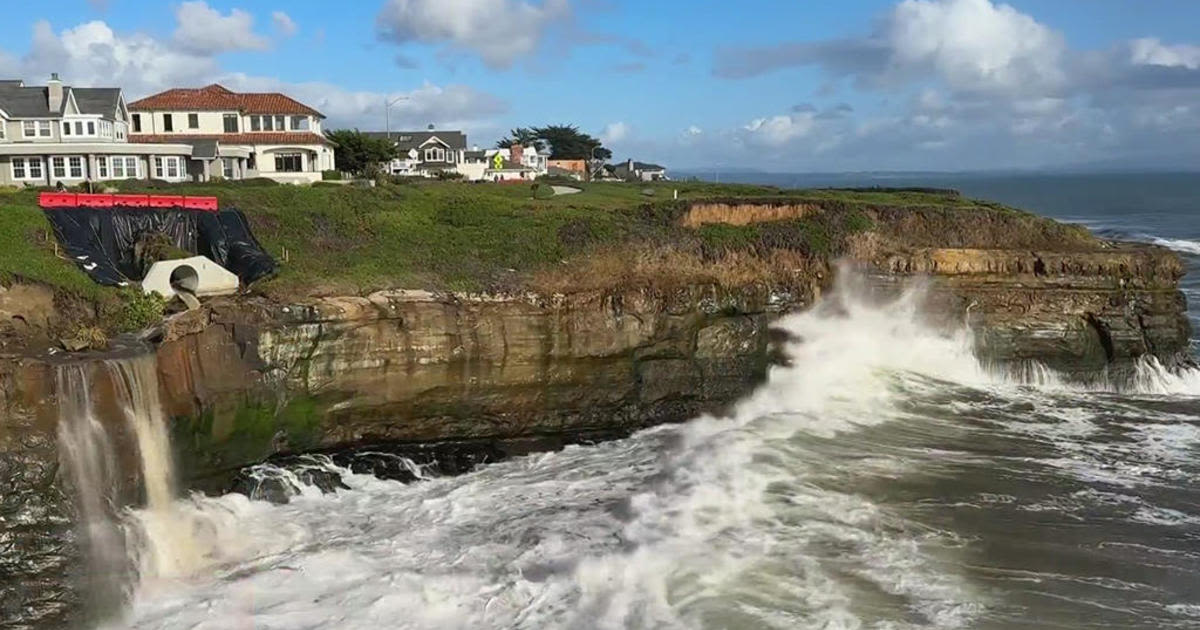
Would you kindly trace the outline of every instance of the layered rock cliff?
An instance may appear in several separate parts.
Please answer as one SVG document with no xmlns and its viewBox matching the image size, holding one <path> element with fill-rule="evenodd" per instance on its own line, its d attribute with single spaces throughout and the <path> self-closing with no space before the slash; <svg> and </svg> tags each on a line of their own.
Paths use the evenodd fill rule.
<svg viewBox="0 0 1200 630">
<path fill-rule="evenodd" d="M 782 313 L 807 308 L 836 282 L 835 254 L 859 266 L 879 292 L 896 291 L 918 277 L 929 283 L 929 317 L 950 325 L 971 324 L 982 356 L 1002 363 L 1035 360 L 1081 377 L 1118 370 L 1147 355 L 1169 363 L 1184 360 L 1189 334 L 1183 298 L 1176 286 L 1184 270 L 1176 255 L 1160 247 L 1103 242 L 1082 232 L 1000 209 L 973 214 L 876 208 L 864 212 L 873 228 L 854 231 L 841 248 L 821 256 L 809 250 L 773 275 L 734 285 L 714 281 L 611 288 L 566 294 L 472 295 L 389 290 L 364 297 L 311 298 L 286 304 L 259 298 L 219 299 L 169 320 L 146 351 L 155 353 L 163 399 L 182 476 L 198 487 L 224 490 L 236 469 L 272 455 L 387 443 L 469 442 L 498 455 L 555 447 L 567 441 L 611 437 L 657 423 L 680 421 L 729 405 L 762 379 L 771 361 L 771 322 Z M 69 507 L 56 463 L 56 362 L 37 355 L 0 359 L 0 485 L 9 488 L 0 498 L 0 545 L 22 550 L 0 560 L 0 606 L 42 610 L 48 620 L 70 608 L 66 599 L 38 598 L 36 584 L 69 570 Z M 694 207 L 681 221 L 692 226 L 796 220 L 841 210 L 812 203 Z M 111 424 L 115 440 L 132 448 L 104 382 L 96 379 L 99 420 Z M 706 264 L 716 266 L 726 259 L 713 255 Z"/>
</svg>

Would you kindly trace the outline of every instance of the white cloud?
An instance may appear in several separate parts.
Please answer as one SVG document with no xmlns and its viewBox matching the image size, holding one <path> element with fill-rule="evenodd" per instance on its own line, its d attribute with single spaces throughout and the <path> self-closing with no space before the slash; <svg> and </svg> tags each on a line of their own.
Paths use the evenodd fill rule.
<svg viewBox="0 0 1200 630">
<path fill-rule="evenodd" d="M 202 0 L 189 0 L 180 4 L 176 11 L 177 27 L 174 33 L 174 40 L 180 47 L 197 54 L 213 54 L 230 51 L 243 50 L 262 50 L 268 47 L 267 40 L 253 32 L 254 17 L 241 9 L 232 9 L 228 15 L 223 15 L 217 10 L 211 8 Z"/>
<path fill-rule="evenodd" d="M 790 115 L 781 115 L 753 120 L 743 127 L 751 142 L 768 146 L 781 146 L 799 138 L 807 136 L 814 130 L 814 115 L 810 112 L 803 112 Z"/>
<path fill-rule="evenodd" d="M 887 22 L 886 40 L 891 53 L 891 65 L 904 71 L 926 71 L 932 69 L 952 88 L 966 90 L 1023 90 L 1033 87 L 1054 86 L 1063 80 L 1062 60 L 1066 47 L 1064 38 L 1055 31 L 1006 4 L 995 4 L 989 0 L 906 0 L 897 6 Z"/>
<path fill-rule="evenodd" d="M 700 135 L 703 133 L 703 130 L 699 127 L 695 125 L 690 125 L 685 131 L 685 135 L 692 137 Z"/>
<path fill-rule="evenodd" d="M 409 92 L 389 94 L 378 92 L 348 90 L 334 84 L 319 82 L 290 83 L 273 78 L 224 71 L 215 59 L 215 53 L 199 54 L 173 40 L 161 40 L 142 33 L 117 34 L 104 21 L 92 21 L 55 33 L 46 21 L 35 23 L 30 52 L 18 60 L 0 49 L 0 75 L 24 78 L 31 82 L 45 81 L 51 72 L 59 72 L 67 83 L 80 86 L 121 86 L 130 100 L 173 87 L 192 87 L 218 82 L 234 90 L 284 92 L 320 110 L 329 117 L 330 127 L 355 126 L 365 129 L 384 128 L 384 98 L 409 97 L 391 108 L 392 124 L 424 127 L 431 122 L 440 126 L 471 126 L 480 124 L 507 110 L 507 103 L 493 95 L 462 85 L 439 86 L 428 83 Z"/>
<path fill-rule="evenodd" d="M 615 122 L 607 124 L 600 136 L 600 140 L 605 144 L 616 143 L 621 141 L 628 137 L 631 130 L 631 126 L 624 122 Z"/>
<path fill-rule="evenodd" d="M 499 68 L 509 67 L 517 58 L 531 54 L 537 49 L 548 27 L 568 17 L 570 12 L 567 0 L 547 0 L 539 5 L 517 0 L 388 0 L 377 16 L 377 24 L 383 37 L 399 44 L 414 42 L 429 44 L 446 44 L 453 48 L 477 53 L 488 66 Z"/>
<path fill-rule="evenodd" d="M 218 66 L 212 58 L 185 51 L 144 34 L 118 35 L 103 21 L 91 21 L 55 34 L 47 21 L 41 21 L 34 24 L 31 50 L 13 70 L 20 76 L 34 80 L 44 80 L 52 72 L 59 72 L 64 79 L 76 85 L 119 85 L 132 94 L 145 93 L 163 86 L 193 83 L 217 72 Z"/>
<path fill-rule="evenodd" d="M 1136 65 L 1145 65 L 1171 67 L 1181 67 L 1193 70 L 1200 69 L 1200 46 L 1183 44 L 1175 45 L 1166 45 L 1156 38 L 1143 38 L 1134 40 L 1130 44 L 1130 61 Z"/>
<path fill-rule="evenodd" d="M 295 34 L 298 30 L 298 26 L 290 16 L 285 11 L 277 10 L 272 13 L 272 21 L 276 30 L 285 36 L 289 37 Z"/>
</svg>

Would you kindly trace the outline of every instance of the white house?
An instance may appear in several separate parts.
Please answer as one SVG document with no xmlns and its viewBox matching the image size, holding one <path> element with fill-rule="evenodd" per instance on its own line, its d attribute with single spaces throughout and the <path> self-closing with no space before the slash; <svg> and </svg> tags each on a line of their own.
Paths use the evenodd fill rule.
<svg viewBox="0 0 1200 630">
<path fill-rule="evenodd" d="M 178 88 L 165 91 L 130 103 L 130 141 L 141 144 L 189 144 L 193 146 L 193 163 L 188 167 L 200 180 L 218 176 L 230 179 L 265 177 L 286 183 L 311 183 L 321 179 L 323 171 L 334 169 L 334 148 L 322 133 L 321 126 L 324 116 L 316 110 L 281 93 L 236 93 L 216 83 L 200 88 Z"/>
<path fill-rule="evenodd" d="M 195 149 L 187 143 L 171 142 L 150 146 L 130 143 L 129 112 L 120 88 L 81 88 L 64 85 L 57 74 L 53 74 L 45 86 L 26 86 L 22 80 L 0 80 L 0 185 L 37 186 L 75 185 L 85 181 L 95 182 L 153 177 L 173 181 L 185 181 L 193 178 L 187 167 Z"/>
<path fill-rule="evenodd" d="M 442 171 L 456 172 L 466 160 L 466 135 L 460 131 L 430 129 L 425 131 L 363 132 L 368 136 L 390 140 L 397 149 L 399 156 L 386 166 L 388 172 L 394 175 L 422 177 L 433 177 Z"/>
<path fill-rule="evenodd" d="M 533 145 L 525 146 L 517 144 L 503 149 L 490 149 L 485 152 L 485 168 L 482 179 L 489 181 L 533 180 L 540 176 L 548 173 L 550 151 Z"/>
</svg>

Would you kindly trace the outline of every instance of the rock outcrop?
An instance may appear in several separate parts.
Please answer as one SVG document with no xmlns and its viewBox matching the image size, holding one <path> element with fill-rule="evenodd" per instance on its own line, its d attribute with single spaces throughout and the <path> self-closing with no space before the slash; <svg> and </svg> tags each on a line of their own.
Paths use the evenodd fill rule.
<svg viewBox="0 0 1200 630">
<path fill-rule="evenodd" d="M 564 296 L 473 296 L 407 291 L 382 292 L 363 297 L 309 299 L 286 305 L 251 299 L 217 300 L 170 320 L 153 348 L 181 475 L 196 487 L 224 489 L 238 468 L 273 455 L 382 443 L 475 442 L 501 454 L 551 448 L 568 441 L 615 436 L 657 423 L 680 421 L 729 405 L 762 379 L 771 361 L 771 321 L 781 314 L 811 306 L 837 275 L 827 260 L 817 260 L 791 280 L 732 288 L 702 285 L 664 292 L 642 289 Z M 915 224 L 910 216 L 876 212 L 877 229 L 857 237 L 846 254 L 863 267 L 876 290 L 896 290 L 917 276 L 931 281 L 929 316 L 955 326 L 968 321 L 976 330 L 980 353 L 1001 363 L 1035 360 L 1080 376 L 1112 371 L 1148 355 L 1170 364 L 1184 358 L 1190 332 L 1178 283 L 1184 269 L 1175 254 L 1156 246 L 1107 243 L 1074 234 L 1058 241 L 1041 226 L 1027 238 L 986 238 L 1028 219 L 998 213 L 971 218 L 939 216 Z M 71 605 L 60 591 L 29 588 L 68 568 L 70 507 L 64 499 L 55 454 L 54 362 L 35 357 L 0 358 L 0 534 L 0 560 L 0 613 L 59 622 Z M 760 213 L 766 221 L 821 211 L 804 205 Z M 727 208 L 709 208 L 694 217 L 698 225 L 722 220 Z M 100 409 L 100 421 L 118 423 L 119 411 Z M 102 406 L 113 400 L 101 392 L 94 399 Z"/>
</svg>

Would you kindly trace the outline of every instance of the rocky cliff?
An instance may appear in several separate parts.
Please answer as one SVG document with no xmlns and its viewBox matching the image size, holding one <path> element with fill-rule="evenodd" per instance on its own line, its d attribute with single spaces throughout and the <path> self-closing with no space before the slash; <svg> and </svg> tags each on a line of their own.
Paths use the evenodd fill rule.
<svg viewBox="0 0 1200 630">
<path fill-rule="evenodd" d="M 259 299 L 218 300 L 169 320 L 147 350 L 157 355 L 160 387 L 182 476 L 200 488 L 224 489 L 237 468 L 274 455 L 379 443 L 469 442 L 498 455 L 554 447 L 568 441 L 615 436 L 656 423 L 679 421 L 723 408 L 761 381 L 771 361 L 771 321 L 784 312 L 806 308 L 831 287 L 837 273 L 829 257 L 811 255 L 782 274 L 734 286 L 714 282 L 587 291 L 578 293 L 489 296 L 387 290 L 364 297 L 312 298 L 286 304 Z M 875 227 L 852 235 L 840 255 L 858 265 L 879 292 L 895 291 L 917 277 L 930 281 L 929 315 L 950 325 L 972 324 L 982 355 L 999 362 L 1039 361 L 1080 376 L 1112 371 L 1150 354 L 1168 363 L 1182 360 L 1190 332 L 1177 284 L 1184 270 L 1175 254 L 1158 247 L 1103 242 L 1002 211 L 971 216 L 876 209 L 868 214 Z M 34 355 L 0 359 L 0 487 L 0 549 L 19 549 L 0 556 L 0 616 L 21 609 L 27 618 L 60 619 L 70 607 L 70 594 L 37 588 L 70 569 L 69 512 L 56 461 L 55 361 Z M 103 379 L 96 379 L 98 416 L 131 449 Z M 811 205 L 775 206 L 762 210 L 762 221 L 789 220 L 832 210 Z M 683 219 L 701 226 L 758 211 L 742 203 L 739 211 L 701 208 Z"/>
</svg>

